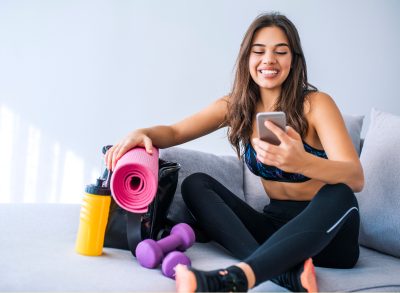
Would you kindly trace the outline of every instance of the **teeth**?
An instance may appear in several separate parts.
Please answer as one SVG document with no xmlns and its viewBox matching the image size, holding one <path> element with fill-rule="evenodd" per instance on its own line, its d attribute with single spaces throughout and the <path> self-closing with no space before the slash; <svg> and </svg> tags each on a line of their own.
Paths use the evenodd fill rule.
<svg viewBox="0 0 400 293">
<path fill-rule="evenodd" d="M 261 70 L 259 71 L 263 74 L 276 74 L 279 72 L 276 70 Z"/>
</svg>

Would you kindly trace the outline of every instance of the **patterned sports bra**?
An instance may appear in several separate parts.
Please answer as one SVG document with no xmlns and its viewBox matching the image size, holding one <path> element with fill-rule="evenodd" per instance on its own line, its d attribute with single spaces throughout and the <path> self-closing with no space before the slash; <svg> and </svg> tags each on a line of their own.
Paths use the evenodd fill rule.
<svg viewBox="0 0 400 293">
<path fill-rule="evenodd" d="M 310 180 L 310 178 L 298 173 L 292 173 L 286 172 L 276 167 L 266 165 L 257 160 L 256 153 L 250 142 L 248 143 L 245 150 L 245 161 L 250 171 L 256 175 L 268 180 L 284 182 L 290 182 L 297 183 L 304 182 Z M 314 148 L 303 141 L 305 151 L 319 157 L 327 159 L 327 156 L 324 150 L 319 150 Z"/>
</svg>

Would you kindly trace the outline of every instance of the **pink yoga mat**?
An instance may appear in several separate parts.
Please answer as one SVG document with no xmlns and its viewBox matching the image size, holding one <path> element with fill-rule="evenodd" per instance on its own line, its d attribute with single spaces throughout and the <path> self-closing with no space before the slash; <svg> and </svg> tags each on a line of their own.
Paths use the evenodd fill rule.
<svg viewBox="0 0 400 293">
<path fill-rule="evenodd" d="M 158 160 L 159 154 L 158 149 L 153 147 L 153 154 L 151 155 L 146 152 L 144 148 L 138 147 L 129 151 L 119 159 L 117 163 L 111 178 L 111 191 L 115 201 L 119 206 L 128 211 L 135 213 L 143 213 L 147 212 L 148 206 L 152 201 L 156 194 L 158 186 Z"/>
</svg>

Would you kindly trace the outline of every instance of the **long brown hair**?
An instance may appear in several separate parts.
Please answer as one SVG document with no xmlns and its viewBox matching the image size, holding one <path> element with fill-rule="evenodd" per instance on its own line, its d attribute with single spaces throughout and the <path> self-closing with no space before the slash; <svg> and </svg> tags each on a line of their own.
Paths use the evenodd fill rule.
<svg viewBox="0 0 400 293">
<path fill-rule="evenodd" d="M 308 124 L 304 116 L 304 101 L 307 92 L 318 90 L 308 82 L 306 64 L 298 33 L 296 28 L 292 22 L 286 17 L 278 13 L 260 14 L 252 23 L 248 29 L 241 44 L 241 45 L 235 68 L 236 69 L 234 82 L 229 96 L 228 111 L 226 118 L 226 123 L 228 126 L 228 137 L 229 141 L 237 153 L 238 157 L 242 157 L 245 145 L 249 142 L 252 131 L 252 120 L 255 114 L 257 101 L 261 100 L 259 87 L 253 80 L 250 74 L 248 63 L 252 44 L 255 33 L 261 28 L 274 26 L 282 29 L 287 36 L 292 54 L 292 61 L 290 73 L 282 85 L 282 91 L 274 107 L 274 111 L 282 111 L 286 113 L 288 125 L 292 126 L 303 138 L 307 132 Z"/>
</svg>

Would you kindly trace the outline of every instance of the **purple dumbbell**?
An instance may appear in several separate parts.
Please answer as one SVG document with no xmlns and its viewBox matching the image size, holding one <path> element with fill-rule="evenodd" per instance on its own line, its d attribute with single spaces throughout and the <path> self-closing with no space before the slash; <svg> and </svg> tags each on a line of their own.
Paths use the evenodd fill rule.
<svg viewBox="0 0 400 293">
<path fill-rule="evenodd" d="M 166 276 L 170 278 L 175 279 L 175 269 L 176 265 L 181 264 L 188 266 L 191 266 L 191 262 L 188 256 L 186 256 L 183 252 L 177 251 L 173 251 L 167 254 L 162 262 L 162 273 Z"/>
<path fill-rule="evenodd" d="M 151 239 L 147 239 L 140 242 L 136 248 L 136 256 L 139 263 L 143 266 L 147 268 L 154 268 L 158 266 L 162 261 L 165 254 L 172 251 L 177 250 L 183 251 L 192 246 L 195 240 L 195 235 L 193 230 L 189 225 L 184 223 L 181 223 L 174 226 L 171 231 L 170 235 L 157 241 Z"/>
</svg>

